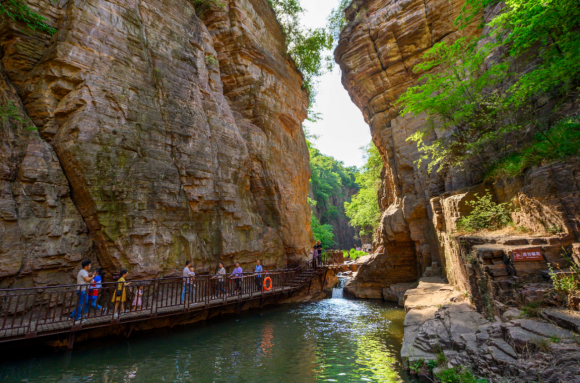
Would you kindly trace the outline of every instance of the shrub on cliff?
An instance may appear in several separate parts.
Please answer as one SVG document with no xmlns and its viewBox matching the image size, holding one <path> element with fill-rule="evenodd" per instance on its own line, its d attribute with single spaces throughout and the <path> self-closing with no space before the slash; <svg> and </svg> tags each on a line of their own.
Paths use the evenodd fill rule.
<svg viewBox="0 0 580 383">
<path fill-rule="evenodd" d="M 312 29 L 304 29 L 300 22 L 300 17 L 304 10 L 301 6 L 300 0 L 267 0 L 273 9 L 286 37 L 287 52 L 293 59 L 303 76 L 303 86 L 309 93 L 309 119 L 316 119 L 316 115 L 311 112 L 316 94 L 316 78 L 324 74 L 326 70 L 332 68 L 333 64 L 332 58 L 323 52 L 332 48 L 333 38 L 331 34 L 324 28 Z"/>
<path fill-rule="evenodd" d="M 466 201 L 467 204 L 474 208 L 469 215 L 460 218 L 457 222 L 457 231 L 477 231 L 486 229 L 489 230 L 497 230 L 506 226 L 512 221 L 510 211 L 509 204 L 505 203 L 498 204 L 492 201 L 492 196 L 488 191 L 486 194 L 480 197 L 475 193 L 476 200 L 472 201 Z"/>
<path fill-rule="evenodd" d="M 53 35 L 58 31 L 47 23 L 48 20 L 42 16 L 32 11 L 26 3 L 21 0 L 5 0 L 0 2 L 0 15 L 23 22 L 32 29 L 41 31 L 50 35 Z"/>
<path fill-rule="evenodd" d="M 486 25 L 491 32 L 479 38 L 462 37 L 451 44 L 444 42 L 436 44 L 425 56 L 425 61 L 415 67 L 414 71 L 424 73 L 417 86 L 409 88 L 399 99 L 398 104 L 403 107 L 402 114 L 425 114 L 429 117 L 425 128 L 408 138 L 416 142 L 423 154 L 421 159 L 430 161 L 429 169 L 445 170 L 464 167 L 485 173 L 510 156 L 521 153 L 538 137 L 548 143 L 553 142 L 554 127 L 561 118 L 578 112 L 560 110 L 558 106 L 570 106 L 577 100 L 580 81 L 580 61 L 577 56 L 580 49 L 580 8 L 577 0 L 506 0 L 504 10 Z M 482 7 L 500 2 L 495 0 L 467 0 L 464 12 L 458 21 L 464 27 L 481 14 Z M 577 155 L 572 151 L 558 151 L 561 155 L 547 154 L 543 159 L 558 159 L 565 155 Z M 444 128 L 445 134 L 434 134 L 435 127 Z M 529 166 L 539 161 L 526 161 Z M 568 124 L 563 129 L 573 127 Z"/>
</svg>

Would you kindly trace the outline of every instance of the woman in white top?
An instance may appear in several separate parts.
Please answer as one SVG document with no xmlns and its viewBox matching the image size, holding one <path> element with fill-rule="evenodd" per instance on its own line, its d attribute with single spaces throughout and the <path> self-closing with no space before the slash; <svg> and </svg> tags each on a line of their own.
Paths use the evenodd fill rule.
<svg viewBox="0 0 580 383">
<path fill-rule="evenodd" d="M 215 298 L 216 300 L 218 291 L 220 291 L 226 294 L 226 292 L 223 287 L 223 282 L 224 276 L 226 273 L 223 263 L 220 262 L 216 276 L 212 277 L 212 279 L 218 279 L 218 286 L 216 292 L 216 296 L 214 296 L 214 300 Z"/>
<path fill-rule="evenodd" d="M 193 299 L 192 288 L 191 279 L 192 277 L 190 269 L 191 265 L 191 261 L 186 261 L 185 268 L 184 268 L 182 273 L 183 281 L 183 285 L 181 297 L 181 303 L 183 303 L 185 298 L 186 291 L 189 292 L 191 301 Z"/>
</svg>

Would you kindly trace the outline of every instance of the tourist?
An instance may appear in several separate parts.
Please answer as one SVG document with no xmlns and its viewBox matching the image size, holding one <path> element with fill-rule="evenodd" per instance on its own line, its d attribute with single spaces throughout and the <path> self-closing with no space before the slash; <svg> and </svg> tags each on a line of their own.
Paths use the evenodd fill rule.
<svg viewBox="0 0 580 383">
<path fill-rule="evenodd" d="M 260 260 L 257 260 L 256 262 L 255 273 L 255 281 L 257 288 L 258 291 L 260 291 L 262 287 L 262 274 L 263 268 L 262 268 Z"/>
<path fill-rule="evenodd" d="M 321 265 L 322 258 L 322 246 L 320 241 L 318 241 L 316 245 L 317 255 L 315 266 L 315 270 L 316 269 Z"/>
<path fill-rule="evenodd" d="M 112 300 L 115 304 L 113 311 L 113 318 L 119 318 L 120 313 L 118 309 L 120 305 L 121 311 L 125 310 L 124 304 L 126 301 L 126 291 L 125 287 L 131 284 L 127 283 L 125 278 L 129 275 L 127 270 L 122 270 L 120 273 L 120 278 L 116 281 L 118 282 L 113 296 Z"/>
<path fill-rule="evenodd" d="M 316 265 L 318 253 L 318 249 L 316 241 L 313 248 L 312 258 L 313 260 L 313 266 L 315 270 L 317 269 L 317 265 Z"/>
<path fill-rule="evenodd" d="M 236 266 L 230 277 L 230 279 L 234 279 L 235 281 L 236 286 L 234 291 L 238 291 L 239 290 L 242 294 L 241 279 L 243 272 L 239 262 L 236 262 L 235 265 Z"/>
<path fill-rule="evenodd" d="M 97 302 L 99 295 L 100 290 L 102 287 L 102 282 L 105 274 L 102 268 L 96 270 L 93 282 L 89 291 L 90 304 L 87 304 L 87 307 L 85 309 L 85 313 L 88 313 L 90 308 L 93 308 L 96 315 L 97 310 L 101 310 L 103 309 Z"/>
<path fill-rule="evenodd" d="M 181 303 L 183 303 L 185 297 L 186 291 L 186 289 L 189 294 L 191 297 L 191 292 L 192 286 L 190 282 L 191 278 L 191 271 L 190 269 L 191 261 L 186 261 L 185 266 L 182 273 L 183 281 L 183 285 L 181 297 Z"/>
<path fill-rule="evenodd" d="M 219 291 L 223 292 L 224 295 L 228 295 L 227 294 L 223 287 L 223 282 L 224 276 L 226 273 L 223 263 L 220 262 L 218 268 L 218 272 L 217 270 L 216 276 L 212 277 L 212 279 L 216 279 L 217 277 L 218 286 L 214 299 L 217 299 L 217 296 Z"/>
<path fill-rule="evenodd" d="M 91 267 L 91 260 L 84 260 L 81 265 L 81 269 L 77 275 L 77 288 L 76 293 L 78 297 L 78 301 L 76 309 L 70 314 L 69 318 L 76 321 L 80 320 L 82 314 L 86 304 L 87 304 L 87 292 L 86 285 L 94 279 L 94 275 L 88 273 Z"/>
<path fill-rule="evenodd" d="M 195 275 L 194 268 L 193 264 L 190 264 L 190 276 L 189 280 L 190 288 L 190 301 L 193 302 L 195 301 Z"/>
<path fill-rule="evenodd" d="M 143 285 L 139 286 L 137 292 L 136 290 L 135 296 L 132 303 L 132 310 L 134 313 L 137 309 L 140 310 L 142 309 L 142 303 L 143 289 Z"/>
</svg>

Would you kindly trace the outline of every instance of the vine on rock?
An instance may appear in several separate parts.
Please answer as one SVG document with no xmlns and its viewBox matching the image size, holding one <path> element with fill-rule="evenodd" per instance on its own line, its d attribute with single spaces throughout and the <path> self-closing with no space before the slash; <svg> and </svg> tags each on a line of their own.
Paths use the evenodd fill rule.
<svg viewBox="0 0 580 383">
<path fill-rule="evenodd" d="M 58 31 L 48 24 L 48 19 L 32 11 L 28 5 L 21 0 L 5 0 L 0 2 L 0 14 L 15 20 L 23 22 L 29 27 L 34 30 L 38 30 L 52 36 Z"/>
</svg>

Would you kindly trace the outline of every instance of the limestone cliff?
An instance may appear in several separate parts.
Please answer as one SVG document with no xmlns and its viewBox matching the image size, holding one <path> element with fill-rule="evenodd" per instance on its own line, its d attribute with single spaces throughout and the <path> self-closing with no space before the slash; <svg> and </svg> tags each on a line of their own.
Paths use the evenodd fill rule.
<svg viewBox="0 0 580 383">
<path fill-rule="evenodd" d="M 0 26 L 0 55 L 3 66 L 0 87 L 2 102 L 14 99 L 25 119 L 29 117 L 39 131 L 25 136 L 23 129 L 2 125 L 2 146 L 10 149 L 0 156 L 2 175 L 0 230 L 5 234 L 0 242 L 0 275 L 2 283 L 29 274 L 33 279 L 22 279 L 21 285 L 69 282 L 81 258 L 93 254 L 100 264 L 112 272 L 127 267 L 135 279 L 175 274 L 186 259 L 192 259 L 200 271 L 212 269 L 220 261 L 249 263 L 260 257 L 268 268 L 306 255 L 310 247 L 309 210 L 307 199 L 309 174 L 308 153 L 301 125 L 306 116 L 308 94 L 301 88 L 302 78 L 286 54 L 283 32 L 266 0 L 231 0 L 199 17 L 188 0 L 118 0 L 60 1 L 33 0 L 28 3 L 59 30 L 52 38 L 7 19 Z"/>
<path fill-rule="evenodd" d="M 410 86 L 415 85 L 420 75 L 413 71 L 426 51 L 436 43 L 443 41 L 452 42 L 462 34 L 475 35 L 481 32 L 474 27 L 459 31 L 454 23 L 463 5 L 464 0 L 354 0 L 346 10 L 348 25 L 342 33 L 334 55 L 343 72 L 342 81 L 353 101 L 362 111 L 371 129 L 373 141 L 381 153 L 385 167 L 379 199 L 382 215 L 375 239 L 375 252 L 361 268 L 356 278 L 347 287 L 347 292 L 360 297 L 381 298 L 383 288 L 393 284 L 414 281 L 431 267 L 440 265 L 447 268 L 447 277 L 453 282 L 465 287 L 470 274 L 469 268 L 457 257 L 450 239 L 455 229 L 456 219 L 469 212 L 464 201 L 473 198 L 473 188 L 482 181 L 479 175 L 466 172 L 428 173 L 425 167 L 418 168 L 415 163 L 420 154 L 415 143 L 406 139 L 425 125 L 425 117 L 401 116 L 395 104 L 399 96 Z M 579 236 L 580 192 L 577 185 L 578 163 L 549 166 L 536 170 L 517 179 L 478 187 L 491 191 L 498 202 L 512 201 L 520 210 L 513 216 L 515 223 L 537 233 L 549 231 L 549 227 L 558 227 L 559 233 L 545 234 L 555 238 L 538 242 L 569 246 Z M 485 18 L 493 17 L 502 6 L 486 9 Z M 480 239 L 480 243 L 497 243 L 495 239 Z M 531 240 L 525 239 L 522 243 L 531 247 Z M 507 257 L 510 249 L 502 249 Z M 436 131 L 426 142 L 435 138 Z M 565 173 L 566 181 L 559 181 Z"/>
</svg>

